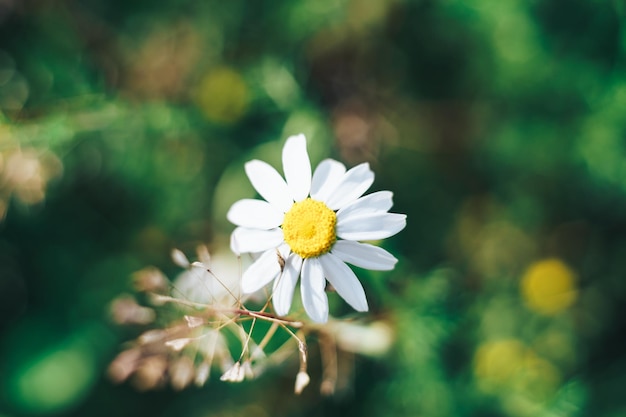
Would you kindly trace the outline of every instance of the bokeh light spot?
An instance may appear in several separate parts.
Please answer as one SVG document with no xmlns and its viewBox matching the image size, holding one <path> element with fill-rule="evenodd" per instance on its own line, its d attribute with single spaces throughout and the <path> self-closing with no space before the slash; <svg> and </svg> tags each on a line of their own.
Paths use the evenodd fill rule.
<svg viewBox="0 0 626 417">
<path fill-rule="evenodd" d="M 540 402 L 544 401 L 554 394 L 558 387 L 561 379 L 560 371 L 549 361 L 541 357 L 533 350 L 517 339 L 503 339 L 484 343 L 477 349 L 474 359 L 474 374 L 478 381 L 478 387 L 487 392 L 498 392 L 503 391 L 509 394 L 520 395 L 533 402 Z"/>
<path fill-rule="evenodd" d="M 545 315 L 552 315 L 559 312 L 573 304 L 577 298 L 577 291 L 575 281 L 575 272 L 559 259 L 547 259 L 533 263 L 527 270 L 522 278 L 521 289 L 526 305 L 532 310 Z"/>
<path fill-rule="evenodd" d="M 14 405 L 21 410 L 29 413 L 46 414 L 58 412 L 75 404 L 85 395 L 95 378 L 95 365 L 93 355 L 87 350 L 77 345 L 68 346 L 48 351 L 24 363 L 20 369 L 16 372 L 12 388 Z"/>
<path fill-rule="evenodd" d="M 249 102 L 249 91 L 245 81 L 239 73 L 230 68 L 223 67 L 214 70 L 205 75 L 200 84 L 197 96 L 197 101 L 199 106 L 207 118 L 213 122 L 220 124 L 232 124 L 238 121 L 246 112 Z"/>
<path fill-rule="evenodd" d="M 477 378 L 484 382 L 488 383 L 499 384 L 507 381 L 518 372 L 523 360 L 525 347 L 519 341 L 515 340 L 499 340 L 481 345 L 475 354 L 474 363 L 474 372 Z"/>
</svg>

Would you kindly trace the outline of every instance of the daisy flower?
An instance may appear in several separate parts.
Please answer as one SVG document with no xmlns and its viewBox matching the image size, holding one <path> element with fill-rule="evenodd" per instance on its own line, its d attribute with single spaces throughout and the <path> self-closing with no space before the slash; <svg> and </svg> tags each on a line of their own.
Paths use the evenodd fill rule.
<svg viewBox="0 0 626 417">
<path fill-rule="evenodd" d="M 392 205 L 392 192 L 382 191 L 363 196 L 373 183 L 374 175 L 366 162 L 347 170 L 343 164 L 330 158 L 322 161 L 312 173 L 304 135 L 300 134 L 287 139 L 282 152 L 284 178 L 270 165 L 257 159 L 245 163 L 245 171 L 254 188 L 265 201 L 254 199 L 242 199 L 233 204 L 227 214 L 228 220 L 237 226 L 231 236 L 231 249 L 236 253 L 261 253 L 242 275 L 242 289 L 243 293 L 254 293 L 273 281 L 272 301 L 276 314 L 283 316 L 288 314 L 298 278 L 301 278 L 300 290 L 304 309 L 313 321 L 322 323 L 328 320 L 328 301 L 325 289 L 327 280 L 340 296 L 354 309 L 361 312 L 369 310 L 363 287 L 354 273 L 346 263 L 370 270 L 392 270 L 398 260 L 384 249 L 360 241 L 380 240 L 395 235 L 406 226 L 406 214 L 387 213 Z"/>
</svg>

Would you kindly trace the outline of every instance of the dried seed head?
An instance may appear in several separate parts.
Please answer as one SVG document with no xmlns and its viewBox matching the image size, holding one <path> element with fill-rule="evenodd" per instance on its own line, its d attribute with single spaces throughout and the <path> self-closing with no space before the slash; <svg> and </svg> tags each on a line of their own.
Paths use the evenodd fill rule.
<svg viewBox="0 0 626 417">
<path fill-rule="evenodd" d="M 331 396 L 334 394 L 336 385 L 334 381 L 325 380 L 321 383 L 320 390 L 321 394 L 325 396 Z"/>
<path fill-rule="evenodd" d="M 133 284 L 136 290 L 140 292 L 151 292 L 162 293 L 167 291 L 168 287 L 168 280 L 162 272 L 156 268 L 152 267 L 147 267 L 138 271 L 133 274 Z"/>
<path fill-rule="evenodd" d="M 136 369 L 139 360 L 141 356 L 141 353 L 139 349 L 130 349 L 120 353 L 113 361 L 108 368 L 108 375 L 115 383 L 120 383 L 126 380 Z"/>
<path fill-rule="evenodd" d="M 167 358 L 165 356 L 157 355 L 145 358 L 140 364 L 133 376 L 132 381 L 134 386 L 141 391 L 152 389 L 162 386 L 165 381 L 165 374 L 168 364 Z"/>
<path fill-rule="evenodd" d="M 113 320 L 119 324 L 137 324 L 144 325 L 153 322 L 156 317 L 154 310 L 139 305 L 133 297 L 128 295 L 117 297 L 110 305 L 110 312 Z"/>
</svg>

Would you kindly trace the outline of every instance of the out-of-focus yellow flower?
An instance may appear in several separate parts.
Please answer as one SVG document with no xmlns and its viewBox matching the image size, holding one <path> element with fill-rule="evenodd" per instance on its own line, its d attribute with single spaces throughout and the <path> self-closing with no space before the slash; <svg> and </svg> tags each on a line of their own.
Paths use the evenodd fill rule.
<svg viewBox="0 0 626 417">
<path fill-rule="evenodd" d="M 518 373 L 523 364 L 525 352 L 525 346 L 517 340 L 507 339 L 482 344 L 475 353 L 474 362 L 474 374 L 480 381 L 489 384 L 498 385 L 510 381 L 513 376 Z"/>
<path fill-rule="evenodd" d="M 508 394 L 518 394 L 534 401 L 544 401 L 557 391 L 561 378 L 560 371 L 549 361 L 541 357 L 533 350 L 525 345 L 520 341 L 513 338 L 483 343 L 477 350 L 474 357 L 474 374 L 481 389 L 488 392 L 504 392 Z"/>
<path fill-rule="evenodd" d="M 548 315 L 556 314 L 574 303 L 577 297 L 577 292 L 574 271 L 559 259 L 546 259 L 532 263 L 523 276 L 521 283 L 521 291 L 526 305 L 531 309 L 541 314 Z"/>
<path fill-rule="evenodd" d="M 232 124 L 239 120 L 245 113 L 248 107 L 249 101 L 249 90 L 242 76 L 237 72 L 230 68 L 222 67 L 209 72 L 201 81 L 197 94 L 197 101 L 199 106 L 208 119 L 219 124 Z"/>
</svg>

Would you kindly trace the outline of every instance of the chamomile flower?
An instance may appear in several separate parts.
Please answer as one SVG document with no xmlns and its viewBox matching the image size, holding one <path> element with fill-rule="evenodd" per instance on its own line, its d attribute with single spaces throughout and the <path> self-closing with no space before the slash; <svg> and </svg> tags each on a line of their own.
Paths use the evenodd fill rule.
<svg viewBox="0 0 626 417">
<path fill-rule="evenodd" d="M 382 191 L 363 196 L 373 183 L 374 175 L 366 162 L 347 170 L 340 162 L 330 159 L 323 160 L 312 174 L 304 134 L 288 137 L 283 149 L 282 158 L 285 179 L 270 165 L 257 159 L 245 163 L 245 171 L 254 188 L 264 200 L 242 199 L 232 205 L 226 217 L 237 226 L 231 236 L 231 249 L 236 253 L 261 253 L 255 262 L 242 274 L 242 289 L 243 293 L 254 293 L 273 281 L 272 303 L 277 314 L 283 316 L 289 312 L 298 278 L 301 278 L 300 288 L 303 306 L 311 319 L 317 322 L 326 322 L 328 318 L 328 301 L 325 289 L 327 280 L 342 298 L 354 309 L 361 312 L 369 310 L 363 287 L 354 273 L 346 263 L 370 270 L 392 270 L 398 260 L 384 249 L 361 241 L 379 240 L 395 235 L 406 226 L 406 215 L 388 212 L 392 205 L 392 192 Z"/>
</svg>

